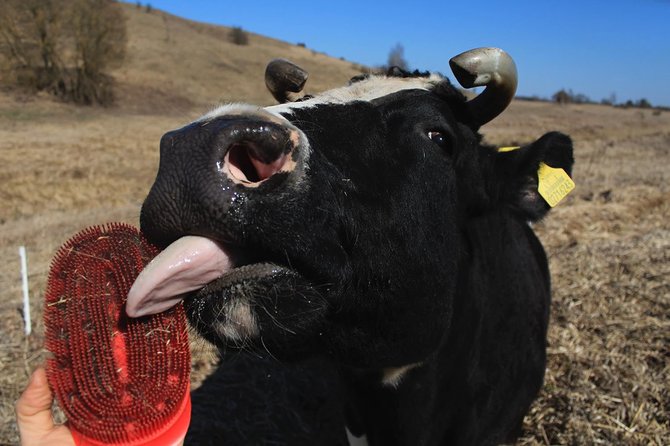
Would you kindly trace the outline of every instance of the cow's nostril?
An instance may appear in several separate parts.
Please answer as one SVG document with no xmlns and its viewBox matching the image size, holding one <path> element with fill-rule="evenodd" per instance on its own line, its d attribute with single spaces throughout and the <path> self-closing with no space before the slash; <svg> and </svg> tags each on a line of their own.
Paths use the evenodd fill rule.
<svg viewBox="0 0 670 446">
<path fill-rule="evenodd" d="M 224 160 L 224 165 L 227 169 L 228 173 L 236 180 L 246 183 L 257 183 L 267 179 L 283 169 L 288 157 L 287 154 L 279 153 L 276 159 L 272 160 L 261 160 L 258 154 L 267 152 L 260 152 L 258 147 L 252 142 L 246 142 L 234 143 L 229 149 Z"/>
<path fill-rule="evenodd" d="M 261 180 L 251 160 L 251 153 L 248 144 L 234 144 L 229 150 L 226 159 L 230 173 L 238 180 L 248 182 L 257 182 Z"/>
</svg>

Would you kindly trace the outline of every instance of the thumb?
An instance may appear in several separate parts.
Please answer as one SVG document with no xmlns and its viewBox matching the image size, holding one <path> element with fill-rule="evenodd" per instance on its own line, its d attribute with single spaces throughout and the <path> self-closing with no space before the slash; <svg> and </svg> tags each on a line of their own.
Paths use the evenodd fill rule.
<svg viewBox="0 0 670 446">
<path fill-rule="evenodd" d="M 26 388 L 21 396 L 17 401 L 15 407 L 17 420 L 22 438 L 26 433 L 31 436 L 45 434 L 52 430 L 54 426 L 51 409 L 53 398 L 52 393 L 48 385 L 44 368 L 39 367 L 35 370 L 32 375 Z"/>
<path fill-rule="evenodd" d="M 15 407 L 17 422 L 21 439 L 21 445 L 28 446 L 40 445 L 61 446 L 72 446 L 76 443 L 70 430 L 65 425 L 55 426 L 51 409 L 53 401 L 53 394 L 48 384 L 44 368 L 39 368 L 34 371 L 26 388 L 21 396 L 17 401 Z"/>
</svg>

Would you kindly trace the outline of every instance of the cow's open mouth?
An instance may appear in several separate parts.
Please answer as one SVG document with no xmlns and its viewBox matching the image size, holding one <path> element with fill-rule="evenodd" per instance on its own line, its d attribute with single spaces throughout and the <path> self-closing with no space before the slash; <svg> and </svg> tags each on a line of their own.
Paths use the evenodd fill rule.
<svg viewBox="0 0 670 446">
<path fill-rule="evenodd" d="M 200 290 L 204 293 L 211 292 L 235 285 L 240 282 L 256 279 L 260 280 L 285 271 L 283 267 L 269 263 L 258 263 L 239 266 L 234 265 L 224 247 L 212 239 L 196 236 L 185 236 L 172 243 L 155 258 L 139 275 L 129 291 L 126 307 L 128 315 L 135 317 L 158 313 L 167 310 L 182 300 L 186 294 Z"/>
</svg>

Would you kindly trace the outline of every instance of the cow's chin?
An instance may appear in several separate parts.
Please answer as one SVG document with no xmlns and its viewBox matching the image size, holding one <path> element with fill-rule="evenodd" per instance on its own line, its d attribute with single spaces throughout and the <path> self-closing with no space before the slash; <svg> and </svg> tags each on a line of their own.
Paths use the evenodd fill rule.
<svg viewBox="0 0 670 446">
<path fill-rule="evenodd" d="M 326 300 L 295 270 L 272 263 L 255 263 L 234 268 L 197 291 L 190 293 L 183 301 L 191 324 L 200 334 L 223 350 L 249 350 L 266 351 L 279 358 L 295 359 L 299 356 L 308 356 L 313 349 L 316 336 L 322 325 L 326 311 Z"/>
</svg>

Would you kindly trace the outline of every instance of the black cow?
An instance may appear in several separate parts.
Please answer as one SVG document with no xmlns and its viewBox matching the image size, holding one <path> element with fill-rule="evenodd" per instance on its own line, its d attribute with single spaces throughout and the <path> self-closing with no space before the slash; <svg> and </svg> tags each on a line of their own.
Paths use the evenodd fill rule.
<svg viewBox="0 0 670 446">
<path fill-rule="evenodd" d="M 570 172 L 573 161 L 570 138 L 553 132 L 517 150 L 503 153 L 483 143 L 477 129 L 506 108 L 516 89 L 516 68 L 504 51 L 487 48 L 466 53 L 451 61 L 456 75 L 466 85 L 487 85 L 486 90 L 470 102 L 444 77 L 433 75 L 368 76 L 352 81 L 348 86 L 285 104 L 264 108 L 237 104 L 222 106 L 183 128 L 162 137 L 159 173 L 141 211 L 141 228 L 152 241 L 168 249 L 137 281 L 129 298 L 128 311 L 132 316 L 160 310 L 182 298 L 173 295 L 189 291 L 184 301 L 193 326 L 224 351 L 257 350 L 289 363 L 319 356 L 332 365 L 340 378 L 335 396 L 343 398 L 348 430 L 358 436 L 365 434 L 370 445 L 486 445 L 515 440 L 523 418 L 543 382 L 550 297 L 550 280 L 545 252 L 528 223 L 542 218 L 550 208 L 538 193 L 538 169 L 541 162 Z M 298 439 L 275 440 L 298 445 Z M 341 444 L 343 437 L 333 437 L 332 444 Z"/>
</svg>

